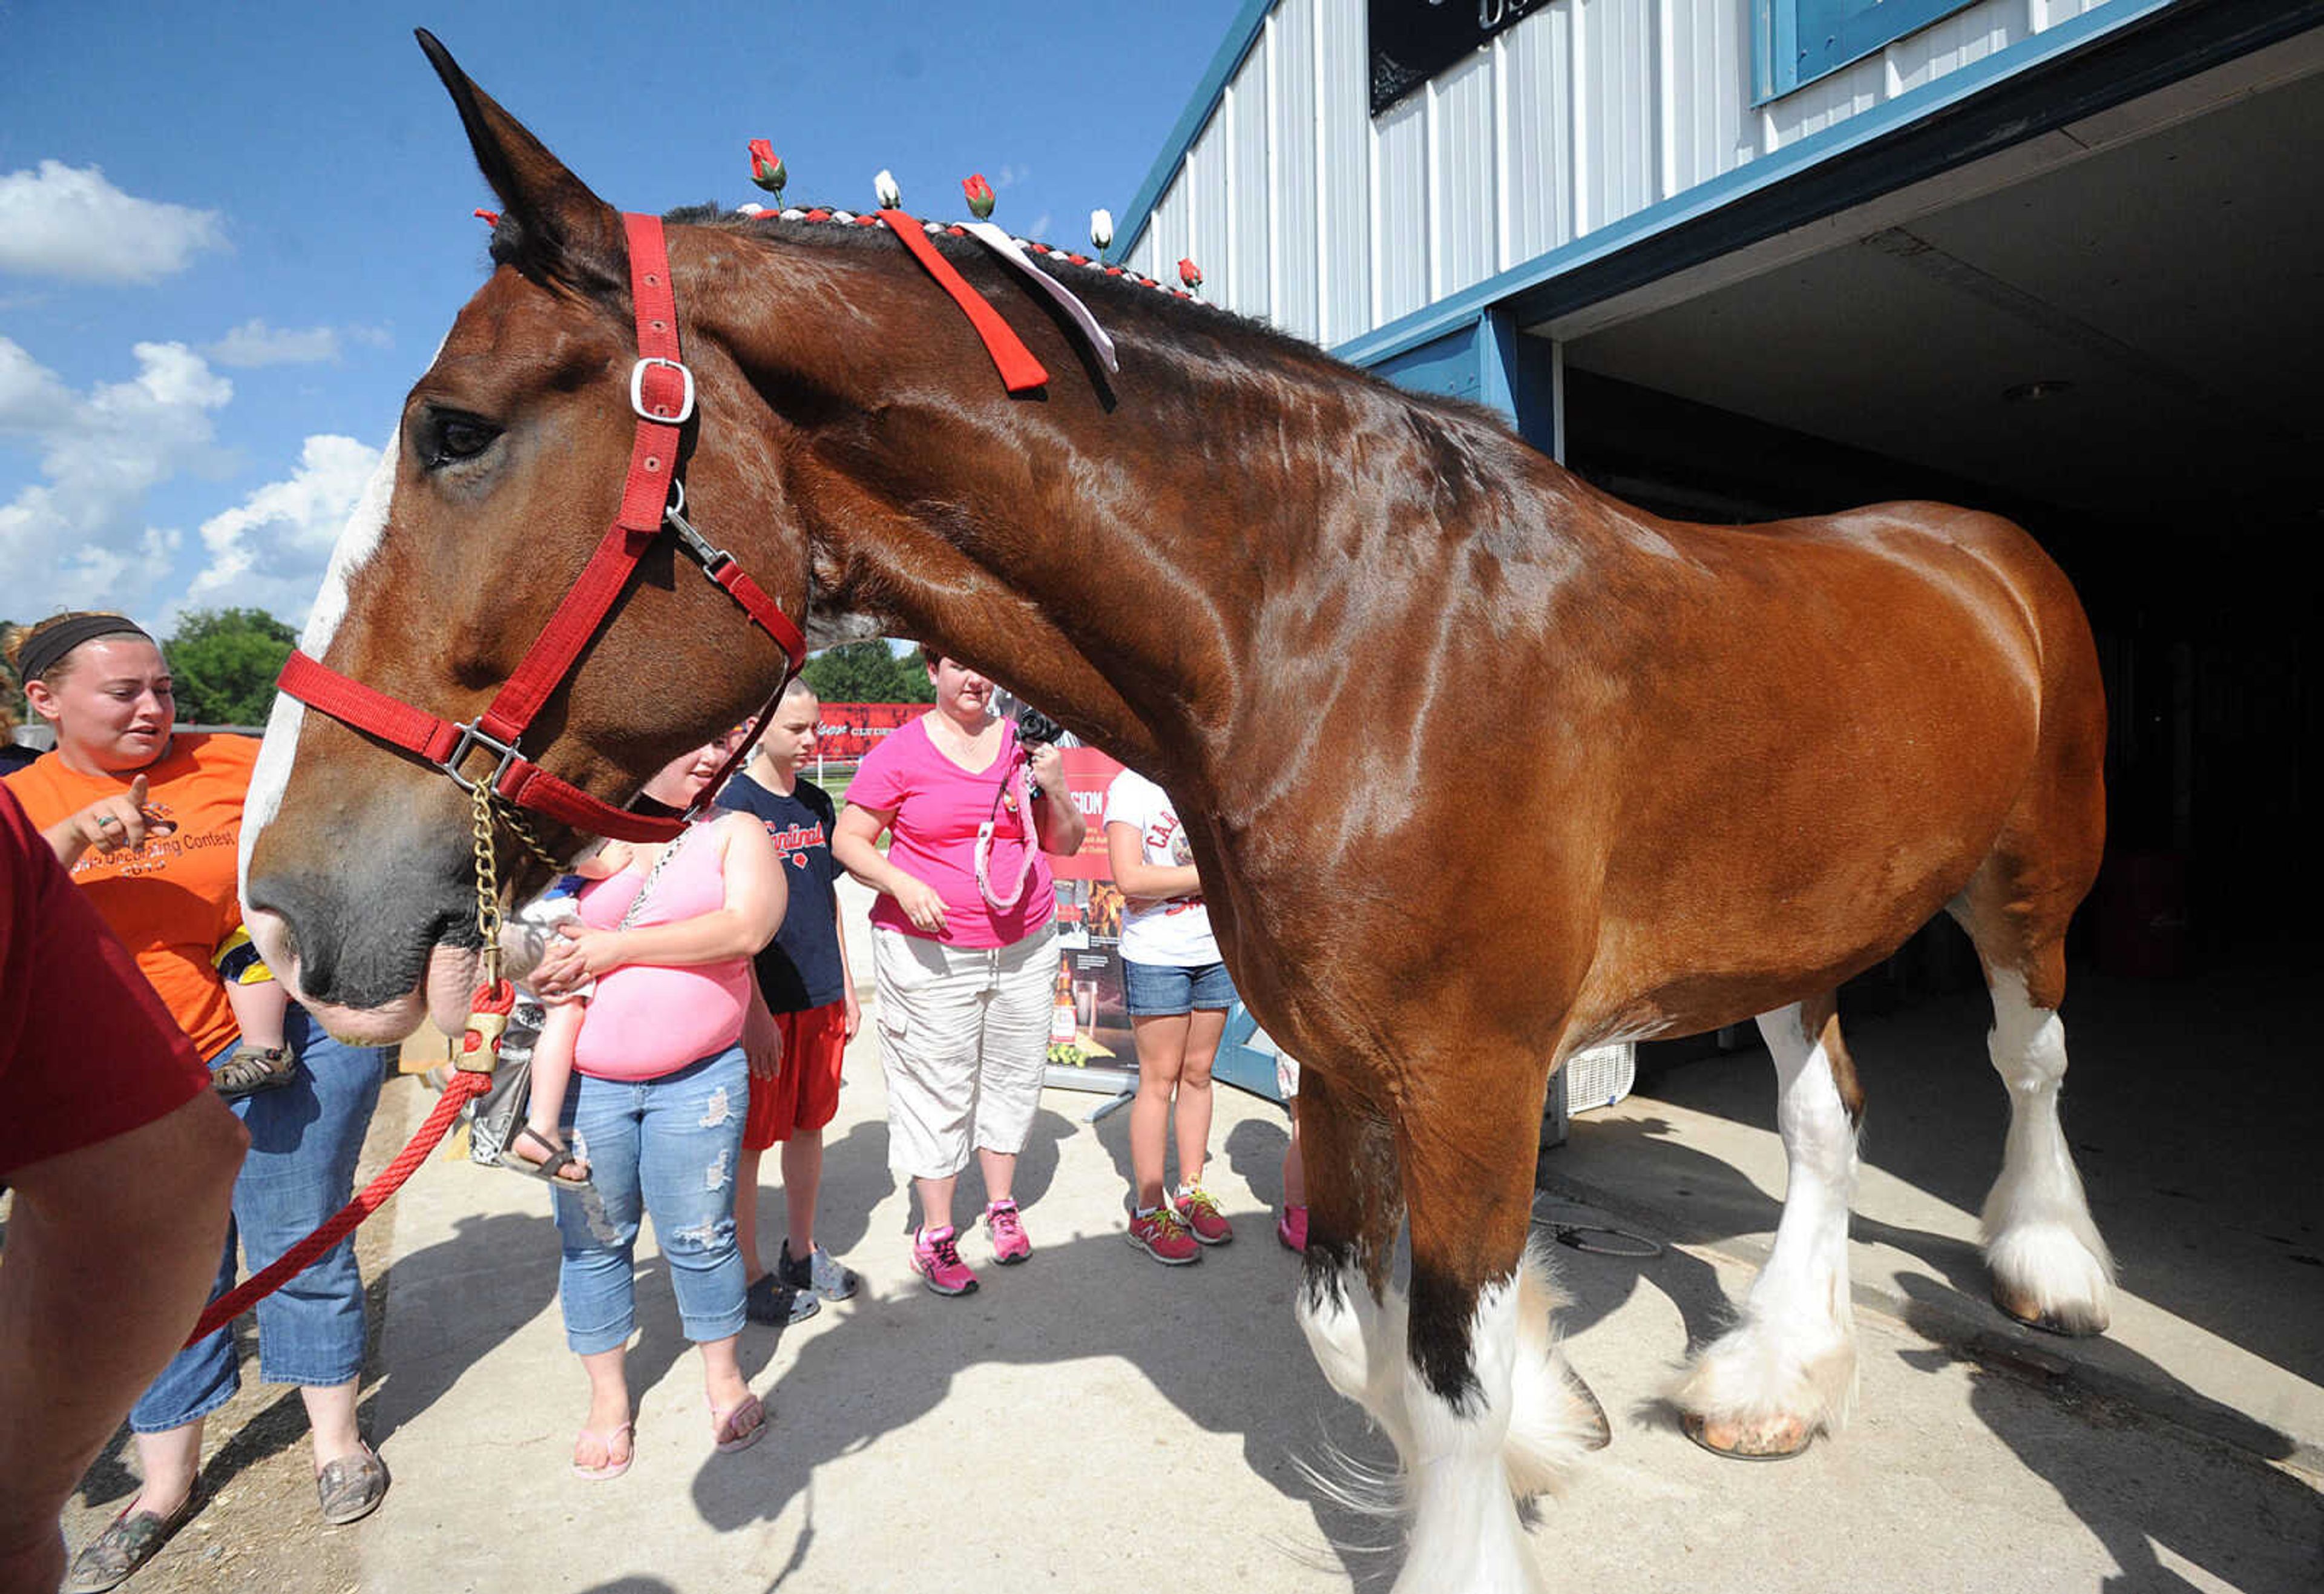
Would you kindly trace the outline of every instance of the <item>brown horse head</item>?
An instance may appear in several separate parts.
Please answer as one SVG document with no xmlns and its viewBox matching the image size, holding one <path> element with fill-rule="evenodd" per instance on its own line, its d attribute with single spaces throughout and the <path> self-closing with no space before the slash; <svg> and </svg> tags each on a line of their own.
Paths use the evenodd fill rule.
<svg viewBox="0 0 2324 1594">
<path fill-rule="evenodd" d="M 463 73 L 431 35 L 419 37 L 458 108 L 483 172 L 504 207 L 492 237 L 493 275 L 461 311 L 432 364 L 408 394 L 395 436 L 335 551 L 302 642 L 304 651 L 341 673 L 444 720 L 473 720 L 553 615 L 617 514 L 634 428 L 629 381 L 637 356 L 622 218 Z M 469 796 L 436 767 L 284 696 L 277 700 L 251 793 L 242 842 L 244 909 L 266 959 L 337 1033 L 385 1041 L 410 1032 L 426 1008 L 448 1029 L 466 1013 L 478 943 Z M 640 775 L 747 716 L 780 678 L 781 651 L 664 538 L 658 539 L 602 627 L 521 739 L 523 753 L 593 795 L 619 805 L 637 793 Z M 779 427 L 740 370 L 708 338 L 684 343 L 700 396 L 679 473 L 697 523 L 715 536 L 719 505 L 751 505 L 751 571 L 789 616 L 805 607 L 805 544 L 783 505 Z M 537 885 L 548 872 L 500 832 L 503 885 Z M 559 854 L 576 838 L 536 816 L 533 828 Z M 673 649 L 678 635 L 728 638 L 726 646 Z M 688 305 L 679 304 L 679 338 L 689 338 Z M 672 237 L 673 261 L 698 244 Z"/>
</svg>

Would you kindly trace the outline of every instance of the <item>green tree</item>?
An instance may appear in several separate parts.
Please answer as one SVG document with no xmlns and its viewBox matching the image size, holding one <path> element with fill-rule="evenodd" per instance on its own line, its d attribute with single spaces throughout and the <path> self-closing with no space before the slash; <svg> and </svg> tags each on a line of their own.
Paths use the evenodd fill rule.
<svg viewBox="0 0 2324 1594">
<path fill-rule="evenodd" d="M 893 655 L 885 641 L 872 640 L 844 644 L 824 651 L 809 660 L 801 673 L 820 698 L 829 702 L 922 702 L 934 700 L 923 667 Z"/>
<path fill-rule="evenodd" d="M 180 719 L 190 723 L 257 726 L 264 724 L 273 699 L 275 679 L 297 637 L 292 629 L 264 610 L 254 608 L 187 611 L 162 648 L 175 681 Z"/>
</svg>

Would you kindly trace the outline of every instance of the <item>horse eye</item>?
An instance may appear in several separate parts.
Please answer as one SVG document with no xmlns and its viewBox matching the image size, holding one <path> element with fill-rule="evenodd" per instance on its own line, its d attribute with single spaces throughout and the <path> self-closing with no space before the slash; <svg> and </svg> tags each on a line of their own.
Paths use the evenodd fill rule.
<svg viewBox="0 0 2324 1594">
<path fill-rule="evenodd" d="M 431 412 L 423 430 L 420 452 L 430 468 L 465 462 L 484 453 L 498 437 L 501 429 L 474 415 L 451 412 Z"/>
</svg>

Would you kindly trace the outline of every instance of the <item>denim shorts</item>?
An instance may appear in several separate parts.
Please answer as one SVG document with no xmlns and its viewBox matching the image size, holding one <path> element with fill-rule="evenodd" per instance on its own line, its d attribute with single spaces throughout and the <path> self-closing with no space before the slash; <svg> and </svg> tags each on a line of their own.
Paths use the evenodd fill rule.
<svg viewBox="0 0 2324 1594">
<path fill-rule="evenodd" d="M 1132 1017 L 1183 1015 L 1196 1009 L 1224 1010 L 1232 1006 L 1237 998 L 1231 978 L 1222 961 L 1188 966 L 1142 963 L 1124 959 L 1126 1006 Z"/>
</svg>

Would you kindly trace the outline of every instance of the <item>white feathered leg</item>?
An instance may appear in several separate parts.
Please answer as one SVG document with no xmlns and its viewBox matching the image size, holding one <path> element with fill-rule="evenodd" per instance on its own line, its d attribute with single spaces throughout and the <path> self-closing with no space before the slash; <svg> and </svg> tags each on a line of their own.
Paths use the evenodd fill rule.
<svg viewBox="0 0 2324 1594">
<path fill-rule="evenodd" d="M 2032 1005 L 2024 978 L 2013 971 L 1994 968 L 1989 982 L 1996 1019 L 1987 1044 L 1992 1063 L 2008 1089 L 2011 1114 L 2003 1168 L 1983 1207 L 1982 1236 L 1997 1304 L 2015 1318 L 2058 1331 L 2080 1334 L 2102 1333 L 2110 1321 L 2113 1261 L 2090 1217 L 2081 1182 L 2061 1130 L 2058 1102 L 2067 1062 L 2062 1024 L 2057 1012 Z"/>
<path fill-rule="evenodd" d="M 1456 1404 L 1437 1394 L 1421 1369 L 1407 1360 L 1402 1369 L 1405 1405 L 1410 1419 L 1412 1447 L 1406 1454 L 1408 1500 L 1413 1513 L 1408 1553 L 1395 1594 L 1535 1594 L 1543 1585 L 1512 1497 L 1505 1450 L 1511 1437 L 1512 1368 L 1517 1354 L 1521 1288 L 1514 1277 L 1484 1286 L 1471 1324 L 1471 1352 L 1477 1390 Z"/>
<path fill-rule="evenodd" d="M 1849 1215 L 1858 1164 L 1857 1136 L 1821 1042 L 1804 1025 L 1801 1005 L 1757 1019 L 1779 1072 L 1778 1120 L 1787 1160 L 1788 1182 L 1772 1254 L 1749 1290 L 1738 1324 L 1704 1350 L 1673 1393 L 1692 1433 L 1716 1450 L 1751 1455 L 1784 1455 L 1804 1448 L 1818 1431 L 1835 1431 L 1844 1423 L 1855 1396 L 1856 1364 L 1847 1250 Z"/>
<path fill-rule="evenodd" d="M 1308 1269 L 1296 1297 L 1295 1314 L 1323 1374 L 1336 1391 L 1360 1405 L 1395 1446 L 1401 1459 L 1411 1455 L 1411 1426 L 1403 1403 L 1408 1309 L 1401 1293 L 1390 1288 L 1382 1302 L 1372 1299 L 1360 1265 L 1351 1260 L 1333 1274 Z"/>
<path fill-rule="evenodd" d="M 1554 1327 L 1553 1312 L 1563 1303 L 1545 1256 L 1529 1246 L 1517 1274 L 1509 1424 L 1504 1453 L 1508 1487 L 1520 1499 L 1563 1487 L 1573 1468 L 1588 1451 L 1604 1447 L 1610 1434 L 1604 1411 L 1567 1363 Z"/>
</svg>

